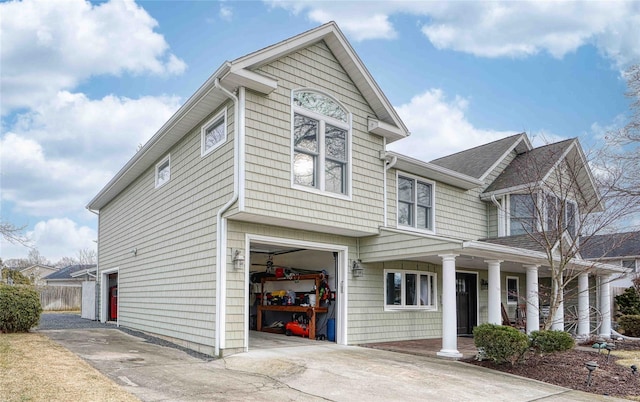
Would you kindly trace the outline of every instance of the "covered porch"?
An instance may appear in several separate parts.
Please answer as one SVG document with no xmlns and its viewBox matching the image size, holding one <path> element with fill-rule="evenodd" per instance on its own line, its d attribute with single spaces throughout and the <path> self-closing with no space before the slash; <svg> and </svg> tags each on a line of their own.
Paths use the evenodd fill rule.
<svg viewBox="0 0 640 402">
<path fill-rule="evenodd" d="M 378 344 L 381 348 L 394 348 L 412 345 L 417 351 L 423 345 L 432 351 L 434 344 L 439 344 L 439 349 L 434 355 L 450 358 L 468 357 L 470 344 L 474 355 L 473 339 L 460 337 L 460 311 L 465 309 L 460 300 L 461 288 L 470 286 L 460 281 L 461 274 L 485 271 L 481 279 L 471 283 L 472 293 L 479 311 L 473 316 L 471 326 L 486 323 L 501 325 L 503 321 L 504 301 L 512 302 L 511 289 L 507 289 L 510 275 L 517 276 L 517 281 L 524 280 L 523 292 L 518 292 L 515 303 L 521 306 L 526 318 L 524 330 L 528 333 L 539 330 L 542 322 L 540 300 L 541 294 L 539 283 L 543 280 L 549 281 L 552 274 L 546 253 L 482 241 L 459 241 L 433 236 L 423 236 L 424 245 L 406 249 L 402 260 L 425 262 L 442 266 L 440 281 L 441 338 L 401 342 L 386 342 Z M 596 264 L 577 259 L 571 262 L 571 270 L 575 273 L 577 297 L 575 308 L 577 312 L 575 335 L 586 338 L 591 332 L 590 309 L 595 303 L 601 312 L 596 335 L 609 339 L 611 332 L 611 308 L 610 287 L 611 277 L 618 268 L 603 264 Z M 551 330 L 565 330 L 564 295 L 562 293 L 559 305 L 553 317 L 547 317 L 551 322 Z M 362 263 L 383 261 L 387 259 L 378 251 L 368 254 L 366 245 L 361 251 Z M 417 236 L 413 235 L 413 243 L 419 243 Z M 589 287 L 589 277 L 595 285 Z M 396 259 L 400 256 L 385 256 Z M 389 233 L 397 237 L 400 233 Z M 516 290 L 522 285 L 516 284 Z"/>
</svg>

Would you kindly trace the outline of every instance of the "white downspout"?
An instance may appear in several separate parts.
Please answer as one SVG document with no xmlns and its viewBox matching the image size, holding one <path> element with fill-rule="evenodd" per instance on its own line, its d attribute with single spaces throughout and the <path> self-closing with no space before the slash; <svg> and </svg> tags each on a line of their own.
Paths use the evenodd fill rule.
<svg viewBox="0 0 640 402">
<path fill-rule="evenodd" d="M 227 219 L 222 216 L 239 198 L 239 160 L 240 152 L 239 145 L 240 141 L 239 136 L 239 131 L 238 105 L 239 101 L 237 97 L 220 85 L 219 78 L 214 81 L 214 87 L 221 90 L 225 94 L 234 101 L 234 190 L 231 199 L 219 209 L 216 219 L 216 305 L 215 338 L 215 355 L 220 356 L 221 350 L 225 348 L 226 334 L 226 278 L 227 260 L 226 256 L 227 240 Z"/>
<path fill-rule="evenodd" d="M 394 167 L 397 162 L 397 156 L 392 156 L 390 161 L 388 160 L 388 156 L 386 153 L 386 138 L 383 138 L 384 151 L 383 164 L 384 168 L 383 173 L 383 227 L 387 227 L 388 223 L 387 217 L 388 211 L 388 199 L 387 188 L 388 190 L 387 181 L 387 171 L 393 167 Z"/>
<path fill-rule="evenodd" d="M 506 212 L 504 208 L 496 198 L 495 195 L 491 195 L 491 200 L 493 204 L 497 207 L 498 213 L 498 217 L 497 215 L 498 220 L 497 225 L 498 223 L 498 237 L 506 235 L 505 224 L 506 216 Z M 487 230 L 489 229 L 489 225 L 487 225 Z M 489 215 L 487 213 L 487 218 Z M 489 234 L 487 232 L 487 237 Z"/>
</svg>

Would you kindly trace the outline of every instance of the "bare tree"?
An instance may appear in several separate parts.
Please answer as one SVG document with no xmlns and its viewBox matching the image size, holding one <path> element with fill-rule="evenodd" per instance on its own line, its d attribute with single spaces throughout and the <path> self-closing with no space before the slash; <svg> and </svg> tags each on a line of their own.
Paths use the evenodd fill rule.
<svg viewBox="0 0 640 402">
<path fill-rule="evenodd" d="M 29 252 L 28 256 L 28 260 L 30 265 L 34 265 L 38 264 L 43 265 L 48 265 L 51 263 L 45 257 L 41 255 L 38 249 L 34 248 L 32 248 Z"/>
<path fill-rule="evenodd" d="M 68 266 L 75 265 L 79 264 L 78 260 L 72 257 L 70 257 L 64 256 L 53 265 L 57 268 L 63 268 Z"/>
<path fill-rule="evenodd" d="M 538 148 L 517 156 L 510 166 L 513 172 L 512 183 L 517 183 L 520 189 L 517 194 L 511 194 L 508 214 L 511 234 L 525 236 L 535 247 L 545 253 L 551 281 L 550 292 L 544 299 L 549 308 L 549 319 L 544 322 L 545 329 L 551 328 L 563 303 L 571 282 L 584 272 L 594 272 L 596 264 L 579 259 L 581 251 L 590 246 L 594 235 L 615 231 L 617 226 L 626 216 L 636 213 L 639 205 L 638 198 L 626 193 L 622 196 L 620 190 L 624 179 L 622 175 L 596 169 L 597 174 L 592 174 L 592 162 L 584 152 L 576 138 Z"/>
<path fill-rule="evenodd" d="M 77 255 L 77 260 L 79 264 L 85 265 L 96 264 L 97 258 L 97 254 L 95 250 L 89 248 L 85 248 L 83 249 L 78 250 Z"/>
<path fill-rule="evenodd" d="M 24 230 L 27 226 L 17 226 L 9 222 L 4 221 L 0 220 L 0 234 L 4 239 L 13 244 L 17 244 L 22 245 L 26 247 L 31 247 L 31 243 L 29 238 L 24 235 Z"/>
<path fill-rule="evenodd" d="M 608 171 L 615 175 L 620 176 L 620 180 L 616 190 L 623 194 L 627 194 L 631 196 L 636 196 L 640 195 L 640 63 L 632 66 L 625 72 L 624 76 L 627 82 L 627 86 L 628 90 L 626 94 L 631 100 L 629 120 L 624 127 L 608 132 L 606 138 L 608 147 L 604 150 L 603 157 L 603 166 Z"/>
</svg>

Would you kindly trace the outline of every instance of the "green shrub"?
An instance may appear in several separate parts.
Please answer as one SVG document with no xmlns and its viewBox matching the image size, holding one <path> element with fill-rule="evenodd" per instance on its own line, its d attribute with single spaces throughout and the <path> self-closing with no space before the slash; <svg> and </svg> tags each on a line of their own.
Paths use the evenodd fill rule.
<svg viewBox="0 0 640 402">
<path fill-rule="evenodd" d="M 563 331 L 549 330 L 544 331 L 534 331 L 530 334 L 531 342 L 531 346 L 539 352 L 542 353 L 549 353 L 562 351 L 572 349 L 576 343 L 569 333 Z"/>
<path fill-rule="evenodd" d="M 42 310 L 39 295 L 31 286 L 17 286 L 0 285 L 0 332 L 10 333 L 19 332 L 28 332 L 28 330 L 38 324 Z"/>
<path fill-rule="evenodd" d="M 624 335 L 632 337 L 640 337 L 640 315 L 623 315 L 618 321 L 619 327 L 624 331 Z"/>
<path fill-rule="evenodd" d="M 618 307 L 619 312 L 623 315 L 636 315 L 640 314 L 640 298 L 637 292 L 634 287 L 630 287 L 625 289 L 624 293 L 617 296 L 615 296 L 615 301 Z"/>
<path fill-rule="evenodd" d="M 512 327 L 490 324 L 483 324 L 474 328 L 473 333 L 475 346 L 484 350 L 484 356 L 492 360 L 497 363 L 503 363 L 508 362 L 512 365 L 521 360 L 529 348 L 529 340 L 527 335 Z"/>
</svg>

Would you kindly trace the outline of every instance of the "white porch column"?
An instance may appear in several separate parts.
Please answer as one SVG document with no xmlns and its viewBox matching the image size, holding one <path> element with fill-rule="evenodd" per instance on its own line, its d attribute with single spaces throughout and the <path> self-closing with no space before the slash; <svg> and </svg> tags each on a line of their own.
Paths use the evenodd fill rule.
<svg viewBox="0 0 640 402">
<path fill-rule="evenodd" d="M 450 254 L 440 255 L 442 259 L 442 348 L 436 355 L 451 358 L 459 358 L 463 356 L 457 349 L 457 317 L 456 284 L 455 259 L 458 255 Z"/>
<path fill-rule="evenodd" d="M 588 337 L 590 330 L 589 303 L 588 274 L 589 273 L 581 273 L 578 277 L 578 323 L 576 336 L 581 337 Z"/>
<path fill-rule="evenodd" d="M 526 269 L 526 295 L 527 299 L 526 306 L 526 330 L 527 334 L 540 329 L 539 297 L 538 274 L 538 265 L 530 265 L 525 267 Z"/>
<path fill-rule="evenodd" d="M 492 324 L 501 325 L 502 323 L 501 301 L 500 266 L 501 260 L 491 260 L 485 261 L 488 265 L 488 323 Z"/>
<path fill-rule="evenodd" d="M 600 310 L 602 322 L 600 326 L 598 335 L 607 339 L 611 337 L 611 308 L 610 289 L 611 275 L 606 274 L 598 276 L 600 283 Z"/>
</svg>

